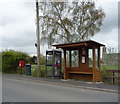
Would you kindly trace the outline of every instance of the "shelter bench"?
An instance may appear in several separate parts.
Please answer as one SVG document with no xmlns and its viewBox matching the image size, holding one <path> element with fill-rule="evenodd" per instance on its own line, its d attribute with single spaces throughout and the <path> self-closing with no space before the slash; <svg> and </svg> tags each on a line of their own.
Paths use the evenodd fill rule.
<svg viewBox="0 0 120 104">
<path fill-rule="evenodd" d="M 93 76 L 93 72 L 81 72 L 83 71 L 78 72 L 74 71 L 71 71 L 67 73 L 70 75 L 70 79 L 79 79 L 92 81 L 93 79 L 92 80 Z"/>
<path fill-rule="evenodd" d="M 74 71 L 68 73 L 75 74 L 94 74 L 91 72 L 72 72 Z"/>
</svg>

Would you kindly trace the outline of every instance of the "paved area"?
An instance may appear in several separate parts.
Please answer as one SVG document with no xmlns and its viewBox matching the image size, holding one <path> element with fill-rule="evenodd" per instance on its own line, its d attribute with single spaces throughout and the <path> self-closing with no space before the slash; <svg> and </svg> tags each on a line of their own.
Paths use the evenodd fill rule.
<svg viewBox="0 0 120 104">
<path fill-rule="evenodd" d="M 114 102 L 118 102 L 118 94 L 116 93 L 100 91 L 93 90 L 80 88 L 70 87 L 55 85 L 54 84 L 38 83 L 34 82 L 25 80 L 19 80 L 14 78 L 12 79 L 5 77 L 3 77 L 3 81 L 2 86 L 3 84 L 2 91 L 2 98 L 3 102 Z M 12 104 L 14 103 L 10 103 Z"/>
<path fill-rule="evenodd" d="M 109 85 L 102 83 L 97 83 L 95 84 L 90 82 L 80 81 L 72 80 L 68 80 L 66 81 L 62 79 L 58 79 L 44 78 L 33 77 L 29 76 L 21 75 L 13 75 L 9 74 L 8 76 L 8 74 L 4 74 L 1 76 L 6 77 L 22 80 L 29 80 L 29 81 L 41 83 L 52 84 L 63 86 L 76 87 L 87 89 L 89 89 L 101 91 L 114 92 L 118 92 L 118 86 L 116 85 Z"/>
</svg>

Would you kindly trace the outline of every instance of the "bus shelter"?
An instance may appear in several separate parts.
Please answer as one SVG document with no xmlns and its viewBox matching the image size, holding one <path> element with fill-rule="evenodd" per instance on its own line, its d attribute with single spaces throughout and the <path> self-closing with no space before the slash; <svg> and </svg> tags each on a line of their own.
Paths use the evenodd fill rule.
<svg viewBox="0 0 120 104">
<path fill-rule="evenodd" d="M 106 46 L 102 44 L 92 40 L 86 40 L 88 41 L 84 41 L 72 43 L 61 44 L 53 45 L 54 47 L 58 48 L 62 48 L 64 52 L 64 77 L 65 81 L 67 79 L 79 79 L 88 80 L 93 82 L 97 82 L 101 81 L 101 77 L 100 62 L 100 47 L 102 46 Z"/>
</svg>

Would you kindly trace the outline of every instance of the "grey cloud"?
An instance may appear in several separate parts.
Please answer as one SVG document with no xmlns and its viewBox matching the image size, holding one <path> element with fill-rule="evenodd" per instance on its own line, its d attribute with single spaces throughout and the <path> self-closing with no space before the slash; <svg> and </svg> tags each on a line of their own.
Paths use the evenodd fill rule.
<svg viewBox="0 0 120 104">
<path fill-rule="evenodd" d="M 34 45 L 35 41 L 35 39 L 36 37 L 34 32 L 30 30 L 24 30 L 24 31 L 17 33 L 17 31 L 15 35 L 14 33 L 14 36 L 10 38 L 10 34 L 8 37 L 4 37 L 2 38 L 3 42 L 2 46 L 3 46 L 4 48 L 7 43 L 11 48 L 11 46 L 18 47 L 25 47 L 29 46 Z"/>
<path fill-rule="evenodd" d="M 120 2 L 119 0 L 118 7 L 118 49 L 120 53 Z"/>
<path fill-rule="evenodd" d="M 34 8 L 35 10 L 34 6 L 34 2 L 9 2 L 7 3 L 3 3 L 3 6 L 1 3 L 0 7 L 0 11 L 2 20 L 2 24 L 0 24 L 1 25 L 5 25 L 17 23 L 21 21 L 21 22 L 25 22 L 28 18 L 29 20 L 29 16 L 33 18 L 35 18 L 35 14 L 34 10 L 35 12 Z"/>
<path fill-rule="evenodd" d="M 113 28 L 114 29 L 118 27 L 118 3 L 116 2 L 102 2 L 102 6 L 100 7 L 102 7 L 104 12 L 105 12 L 106 16 L 103 22 L 103 26 L 101 28 L 101 32 L 104 33 L 111 32 Z"/>
<path fill-rule="evenodd" d="M 102 27 L 101 28 L 101 32 L 105 33 L 109 32 L 113 29 L 117 28 L 118 26 L 118 24 L 117 17 L 109 17 L 107 18 L 106 18 L 104 22 Z M 111 14 L 111 16 L 112 16 L 112 15 Z"/>
<path fill-rule="evenodd" d="M 6 6 L 8 8 L 5 8 L 5 13 L 2 12 L 2 24 L 0 24 L 1 29 L 2 27 L 2 32 L 0 32 L 0 34 L 3 36 L 0 36 L 1 39 L 2 37 L 2 46 L 5 47 L 6 47 L 7 44 L 10 47 L 25 47 L 32 46 L 33 44 L 33 47 L 36 40 L 35 29 L 35 15 L 34 10 L 35 12 L 34 4 L 32 2 L 28 3 L 30 2 L 23 3 L 25 2 L 16 3 L 18 2 L 13 2 Z"/>
</svg>

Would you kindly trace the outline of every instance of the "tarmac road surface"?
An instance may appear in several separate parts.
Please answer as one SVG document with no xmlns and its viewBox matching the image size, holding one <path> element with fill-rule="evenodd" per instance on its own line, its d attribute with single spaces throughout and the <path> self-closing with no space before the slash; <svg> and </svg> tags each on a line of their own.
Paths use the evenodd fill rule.
<svg viewBox="0 0 120 104">
<path fill-rule="evenodd" d="M 118 102 L 118 94 L 116 93 L 107 92 L 91 90 L 87 89 L 76 88 L 70 87 L 60 86 L 56 85 L 46 84 L 33 82 L 21 80 L 12 79 L 4 78 L 2 80 L 2 101 L 5 102 Z"/>
</svg>

